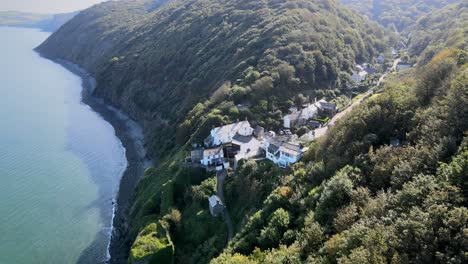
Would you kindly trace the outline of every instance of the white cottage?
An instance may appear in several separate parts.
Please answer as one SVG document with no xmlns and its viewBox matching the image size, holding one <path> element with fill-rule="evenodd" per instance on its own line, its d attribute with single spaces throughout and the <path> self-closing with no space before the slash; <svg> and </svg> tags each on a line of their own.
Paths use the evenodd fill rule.
<svg viewBox="0 0 468 264">
<path fill-rule="evenodd" d="M 362 70 L 363 71 L 355 71 L 351 78 L 352 80 L 353 81 L 358 84 L 364 81 L 365 81 L 366 78 L 368 74 L 367 72 Z"/>
<path fill-rule="evenodd" d="M 302 157 L 304 153 L 299 143 L 291 142 L 286 142 L 281 140 L 277 138 L 270 138 L 265 141 L 264 146 L 266 153 L 266 158 L 270 160 L 279 166 L 283 168 L 289 167 L 290 165 L 295 163 L 299 161 Z"/>
<path fill-rule="evenodd" d="M 208 149 L 203 150 L 203 154 L 200 163 L 205 166 L 210 167 L 221 167 L 226 166 L 226 164 L 224 160 L 224 154 L 223 149 L 221 146 L 216 148 Z"/>
<path fill-rule="evenodd" d="M 236 134 L 243 136 L 251 136 L 254 130 L 251 126 L 247 120 L 223 126 L 214 128 L 210 131 L 211 145 L 215 146 L 224 144 L 232 142 L 233 138 Z"/>
<path fill-rule="evenodd" d="M 306 122 L 308 120 L 315 117 L 318 113 L 318 108 L 316 104 L 309 104 L 300 111 L 290 114 L 287 115 L 283 117 L 283 126 L 286 128 L 290 128 L 296 125 L 304 125 Z"/>
<path fill-rule="evenodd" d="M 233 139 L 232 143 L 236 150 L 237 150 L 237 154 L 235 156 L 235 160 L 236 162 L 242 159 L 247 159 L 252 158 L 261 154 L 261 150 L 262 144 L 255 137 L 251 136 L 246 136 L 236 135 Z"/>
</svg>

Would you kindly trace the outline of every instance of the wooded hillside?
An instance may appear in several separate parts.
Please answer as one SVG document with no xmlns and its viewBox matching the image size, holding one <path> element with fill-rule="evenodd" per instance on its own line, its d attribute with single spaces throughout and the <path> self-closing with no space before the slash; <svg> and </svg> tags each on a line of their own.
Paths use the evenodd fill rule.
<svg viewBox="0 0 468 264">
<path fill-rule="evenodd" d="M 192 0 L 186 1 L 172 0 L 157 8 L 163 1 L 122 1 L 105 3 L 81 13 L 52 36 L 38 49 L 48 57 L 66 59 L 83 66 L 97 78 L 98 85 L 96 93 L 122 109 L 144 124 L 147 137 L 152 153 L 166 153 L 174 148 L 176 142 L 175 133 L 177 127 L 187 118 L 187 114 L 200 102 L 208 106 L 204 111 L 220 107 L 215 91 L 219 89 L 225 89 L 240 101 L 250 97 L 248 104 L 257 105 L 261 99 L 274 108 L 279 108 L 285 102 L 301 92 L 317 96 L 339 94 L 356 62 L 369 61 L 384 49 L 386 36 L 377 25 L 341 6 L 332 0 L 256 1 L 239 0 L 229 1 Z M 180 133 L 179 144 L 187 140 L 190 133 Z M 226 114 L 226 118 L 237 118 L 236 114 Z M 234 100 L 227 100 L 229 106 Z M 191 124 L 194 130 L 199 126 Z"/>
<path fill-rule="evenodd" d="M 398 31 L 404 31 L 408 26 L 412 26 L 419 18 L 443 7 L 449 4 L 460 2 L 460 0 L 393 0 L 389 1 L 383 0 L 338 0 L 353 9 L 354 9 L 387 27 L 392 27 L 393 24 Z"/>
<path fill-rule="evenodd" d="M 459 3 L 447 6 L 445 8 L 435 11 L 430 15 L 425 16 L 418 20 L 416 24 L 409 29 L 413 33 L 410 39 L 410 53 L 414 55 L 421 55 L 420 62 L 423 65 L 430 61 L 434 55 L 444 48 L 449 48 L 468 49 L 468 0 L 464 0 Z"/>
</svg>

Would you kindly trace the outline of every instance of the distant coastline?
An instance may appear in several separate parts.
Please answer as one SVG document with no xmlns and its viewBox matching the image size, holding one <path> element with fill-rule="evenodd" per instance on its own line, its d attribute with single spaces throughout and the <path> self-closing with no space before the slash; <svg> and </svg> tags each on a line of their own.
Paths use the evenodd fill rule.
<svg viewBox="0 0 468 264">
<path fill-rule="evenodd" d="M 108 254 L 110 258 L 106 262 L 115 264 L 126 263 L 131 245 L 131 240 L 128 239 L 128 207 L 134 195 L 134 191 L 145 170 L 154 163 L 147 157 L 144 145 L 144 139 L 141 126 L 127 115 L 114 107 L 106 103 L 103 99 L 92 96 L 96 87 L 96 80 L 87 72 L 76 64 L 63 60 L 56 60 L 48 58 L 44 54 L 38 53 L 42 56 L 59 64 L 82 79 L 82 102 L 88 105 L 95 111 L 100 114 L 102 118 L 108 122 L 114 127 L 116 135 L 121 141 L 125 149 L 126 157 L 128 164 L 121 178 L 116 199 L 112 206 L 114 212 L 111 235 L 111 239 L 108 245 Z"/>
<path fill-rule="evenodd" d="M 41 30 L 45 32 L 54 32 L 80 12 L 78 11 L 68 13 L 56 14 L 41 14 L 29 13 L 13 11 L 0 11 L 0 26 L 13 27 L 32 28 L 36 28 Z"/>
</svg>

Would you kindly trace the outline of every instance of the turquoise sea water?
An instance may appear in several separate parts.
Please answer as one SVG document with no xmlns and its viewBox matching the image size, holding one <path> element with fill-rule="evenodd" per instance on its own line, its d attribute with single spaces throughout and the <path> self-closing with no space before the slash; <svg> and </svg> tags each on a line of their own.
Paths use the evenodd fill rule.
<svg viewBox="0 0 468 264">
<path fill-rule="evenodd" d="M 125 152 L 120 141 L 116 138 L 114 128 L 86 105 L 81 103 L 81 79 L 59 65 L 40 57 L 33 49 L 47 38 L 49 34 L 32 29 L 12 28 L 0 28 L 0 264 L 81 263 L 100 263 L 106 259 L 112 214 L 112 202 L 116 195 L 120 178 L 126 165 Z"/>
</svg>

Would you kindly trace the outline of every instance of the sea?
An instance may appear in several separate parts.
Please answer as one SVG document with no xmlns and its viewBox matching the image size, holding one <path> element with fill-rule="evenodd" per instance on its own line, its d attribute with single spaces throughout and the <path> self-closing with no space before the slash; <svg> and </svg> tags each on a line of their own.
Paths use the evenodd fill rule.
<svg viewBox="0 0 468 264">
<path fill-rule="evenodd" d="M 116 136 L 114 128 L 81 100 L 82 83 L 80 78 L 58 64 L 41 57 L 34 49 L 51 34 L 34 29 L 0 27 L 0 264 L 34 264 L 103 263 L 109 258 L 108 247 L 112 226 L 113 211 L 120 180 L 127 165 L 124 146 Z"/>
</svg>

